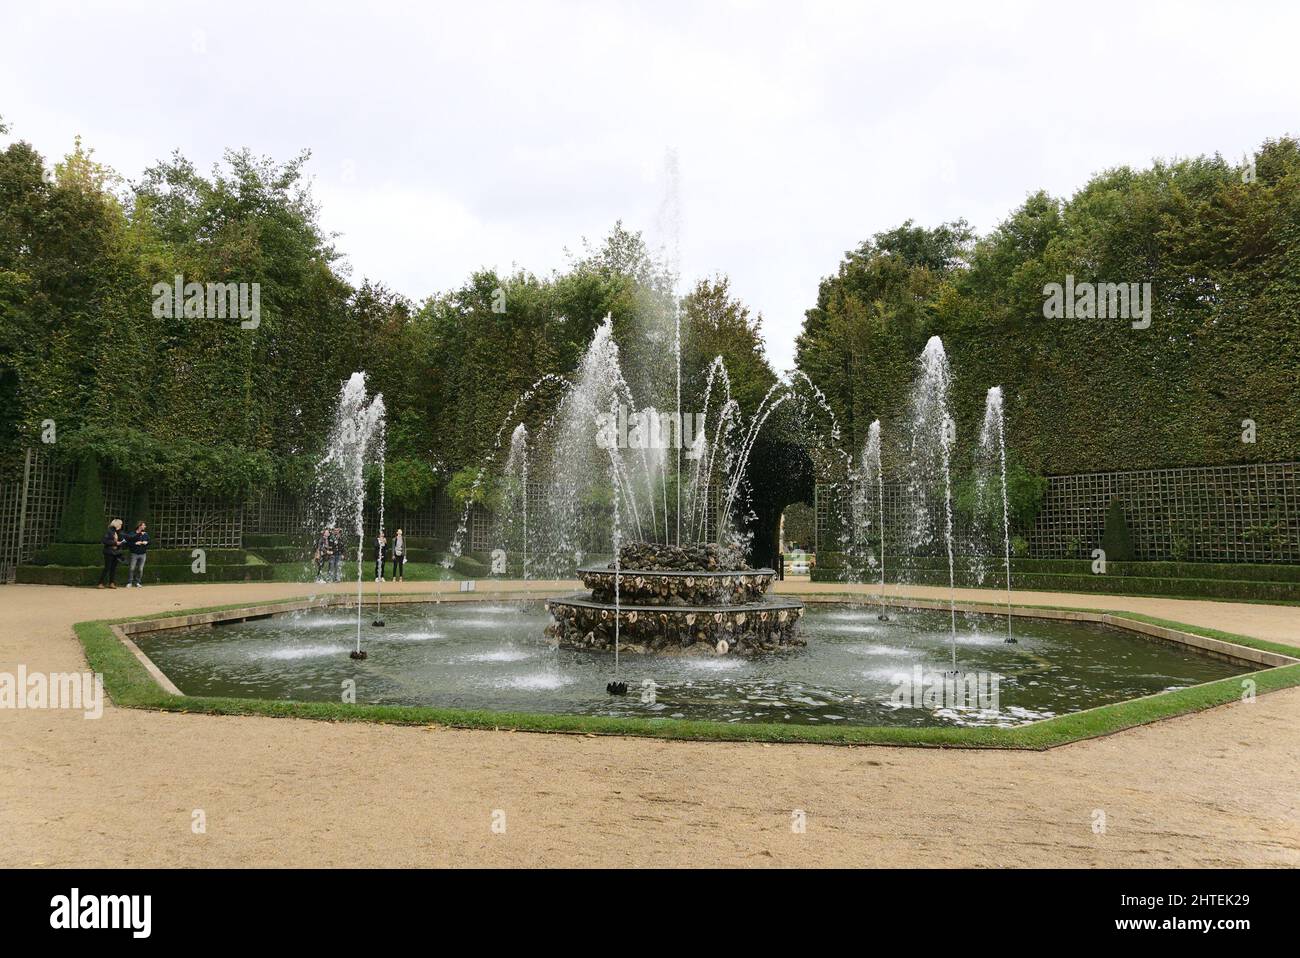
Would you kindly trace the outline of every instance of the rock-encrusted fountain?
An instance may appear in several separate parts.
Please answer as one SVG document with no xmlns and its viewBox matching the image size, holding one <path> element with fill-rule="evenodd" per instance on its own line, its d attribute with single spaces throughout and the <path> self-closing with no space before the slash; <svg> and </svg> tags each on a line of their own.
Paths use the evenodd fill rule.
<svg viewBox="0 0 1300 958">
<path fill-rule="evenodd" d="M 770 568 L 751 569 L 739 550 L 714 543 L 680 546 L 635 541 L 620 549 L 617 565 L 581 567 L 577 572 L 590 593 L 551 599 L 546 605 L 554 618 L 546 633 L 564 647 L 613 652 L 617 641 L 623 653 L 755 655 L 805 643 L 799 634 L 798 623 L 803 614 L 803 602 L 766 595 L 776 573 Z"/>
</svg>

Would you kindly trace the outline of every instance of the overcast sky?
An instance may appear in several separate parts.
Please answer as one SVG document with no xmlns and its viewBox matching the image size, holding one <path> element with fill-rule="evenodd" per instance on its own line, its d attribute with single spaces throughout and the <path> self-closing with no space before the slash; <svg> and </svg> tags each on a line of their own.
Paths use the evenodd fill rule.
<svg viewBox="0 0 1300 958">
<path fill-rule="evenodd" d="M 820 277 L 833 272 L 844 251 L 910 217 L 926 226 L 963 216 L 984 233 L 1039 187 L 1066 196 L 1098 170 L 1217 151 L 1235 161 L 1269 137 L 1300 133 L 1300 5 L 1232 3 L 996 4 L 695 2 L 593 3 L 311 3 L 292 13 L 276 2 L 68 4 L 0 1 L 0 116 L 51 160 L 64 155 L 78 133 L 99 159 L 129 179 L 176 148 L 205 169 L 229 146 L 284 160 L 305 148 L 324 227 L 337 232 L 354 280 L 374 278 L 415 299 L 457 285 L 476 267 L 519 265 L 541 274 L 566 263 L 564 250 L 602 237 L 619 218 L 657 244 L 679 239 L 683 284 L 714 271 L 731 275 L 734 292 L 763 316 L 769 359 L 784 370 Z"/>
</svg>

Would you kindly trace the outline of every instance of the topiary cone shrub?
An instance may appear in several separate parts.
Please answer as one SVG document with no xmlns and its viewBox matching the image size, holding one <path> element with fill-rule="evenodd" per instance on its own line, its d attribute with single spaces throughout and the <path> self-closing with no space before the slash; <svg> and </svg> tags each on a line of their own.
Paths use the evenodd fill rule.
<svg viewBox="0 0 1300 958">
<path fill-rule="evenodd" d="M 93 455 L 87 455 L 80 461 L 70 496 L 60 519 L 57 541 L 68 543 L 101 543 L 107 523 L 97 460 Z"/>
<path fill-rule="evenodd" d="M 150 494 L 147 487 L 138 487 L 132 490 L 128 515 L 123 517 L 128 531 L 134 531 L 137 523 L 142 521 L 151 523 L 151 503 Z"/>
<path fill-rule="evenodd" d="M 1119 498 L 1111 499 L 1107 512 L 1101 546 L 1107 561 L 1132 561 L 1134 557 L 1134 549 L 1131 534 L 1127 524 L 1122 503 Z"/>
</svg>

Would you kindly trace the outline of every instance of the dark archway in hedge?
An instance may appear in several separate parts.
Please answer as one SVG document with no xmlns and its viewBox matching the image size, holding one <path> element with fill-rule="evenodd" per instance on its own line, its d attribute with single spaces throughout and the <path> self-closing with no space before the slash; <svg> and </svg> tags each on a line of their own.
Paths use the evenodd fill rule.
<svg viewBox="0 0 1300 958">
<path fill-rule="evenodd" d="M 747 471 L 752 495 L 750 505 L 754 516 L 749 526 L 753 533 L 750 560 L 754 566 L 775 566 L 779 547 L 780 516 L 788 505 L 798 502 L 813 503 L 815 479 L 814 462 L 804 440 L 796 431 L 778 427 L 761 431 L 751 453 Z"/>
</svg>

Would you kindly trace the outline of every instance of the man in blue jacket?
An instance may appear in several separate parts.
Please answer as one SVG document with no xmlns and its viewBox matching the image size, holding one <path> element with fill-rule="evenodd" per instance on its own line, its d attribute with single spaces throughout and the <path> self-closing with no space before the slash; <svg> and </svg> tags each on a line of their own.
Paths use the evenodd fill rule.
<svg viewBox="0 0 1300 958">
<path fill-rule="evenodd" d="M 150 539 L 145 522 L 140 521 L 134 532 L 126 537 L 127 544 L 130 552 L 129 563 L 129 571 L 127 587 L 141 587 L 143 570 L 146 560 Z"/>
</svg>

